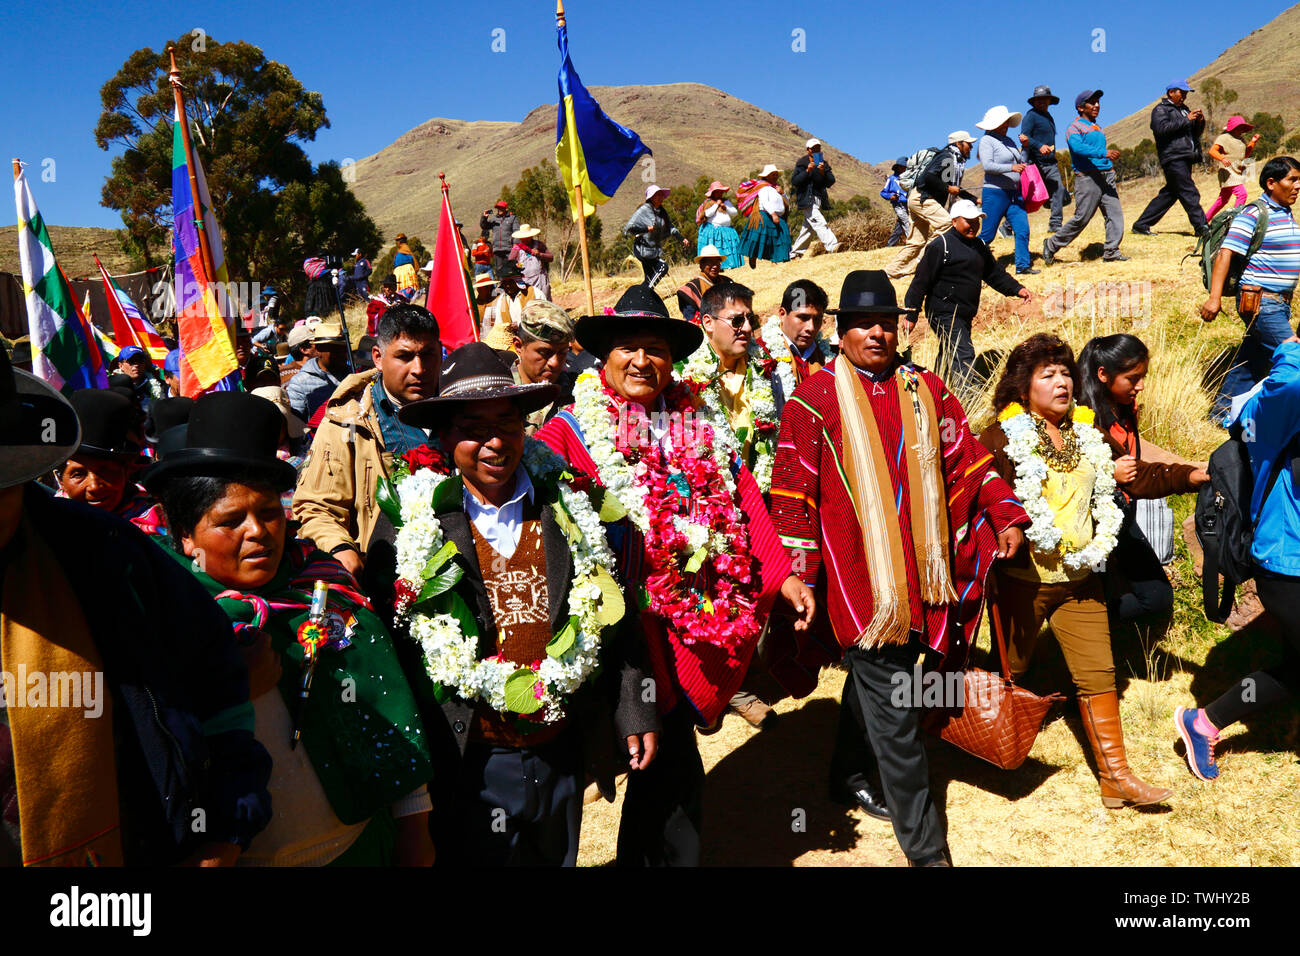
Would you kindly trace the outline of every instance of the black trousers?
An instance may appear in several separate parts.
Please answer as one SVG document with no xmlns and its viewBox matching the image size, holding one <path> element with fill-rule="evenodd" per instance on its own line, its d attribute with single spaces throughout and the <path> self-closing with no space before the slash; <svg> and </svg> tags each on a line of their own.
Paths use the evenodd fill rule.
<svg viewBox="0 0 1300 956">
<path fill-rule="evenodd" d="M 684 703 L 663 717 L 657 756 L 647 769 L 629 772 L 618 837 L 616 866 L 696 866 L 700 865 L 703 791 L 705 775 L 692 720 Z"/>
<path fill-rule="evenodd" d="M 871 650 L 850 648 L 844 656 L 849 668 L 841 700 L 841 717 L 831 764 L 832 787 L 857 785 L 877 770 L 898 843 L 909 860 L 921 860 L 946 852 L 947 846 L 943 825 L 931 795 L 927 756 L 921 736 L 919 708 L 895 706 L 891 700 L 900 687 L 894 675 L 905 672 L 910 680 L 921 646 L 914 641 L 905 646 Z"/>
<path fill-rule="evenodd" d="M 967 398 L 966 391 L 972 384 L 972 372 L 976 356 L 972 338 L 972 319 L 957 316 L 955 310 L 928 315 L 928 320 L 938 340 L 938 354 L 936 364 L 950 390 L 963 400 Z"/>
<path fill-rule="evenodd" d="M 494 251 L 493 255 L 494 275 L 499 278 L 508 267 L 512 264 L 509 259 L 509 249 L 502 251 Z"/>
<path fill-rule="evenodd" d="M 1130 510 L 1118 535 L 1117 545 L 1107 558 L 1104 580 L 1108 607 L 1113 620 L 1123 623 L 1132 621 L 1142 617 L 1169 614 L 1173 607 L 1173 589 L 1156 555 Z"/>
<path fill-rule="evenodd" d="M 1133 228 L 1138 230 L 1149 229 L 1158 222 L 1176 201 L 1181 203 L 1195 232 L 1199 233 L 1207 227 L 1205 214 L 1201 205 L 1199 192 L 1193 182 L 1191 173 L 1192 163 L 1191 159 L 1173 161 L 1162 165 L 1166 183 L 1151 201 L 1135 223 Z"/>
<path fill-rule="evenodd" d="M 1205 708 L 1209 720 L 1220 729 L 1300 694 L 1300 578 L 1275 575 L 1260 571 L 1254 579 L 1261 604 L 1277 621 L 1283 637 L 1282 657 L 1279 663 L 1248 675 Z"/>
<path fill-rule="evenodd" d="M 575 866 L 578 850 L 582 808 L 584 773 L 580 735 L 571 727 L 554 740 L 536 747 L 514 748 L 473 741 L 467 746 L 463 759 L 456 810 L 465 862 L 473 866 Z"/>
<path fill-rule="evenodd" d="M 644 277 L 644 284 L 651 289 L 668 273 L 669 267 L 661 255 L 654 258 L 645 258 L 637 257 L 643 267 Z"/>
</svg>

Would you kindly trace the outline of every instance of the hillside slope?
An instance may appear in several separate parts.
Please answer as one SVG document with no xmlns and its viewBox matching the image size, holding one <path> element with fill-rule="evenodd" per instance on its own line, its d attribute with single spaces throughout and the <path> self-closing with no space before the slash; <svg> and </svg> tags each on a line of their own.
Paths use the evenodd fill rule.
<svg viewBox="0 0 1300 956">
<path fill-rule="evenodd" d="M 1191 75 L 1189 84 L 1196 91 L 1210 77 L 1217 77 L 1225 87 L 1238 91 L 1239 99 L 1227 109 L 1248 116 L 1259 110 L 1282 114 L 1288 131 L 1300 126 L 1300 33 L 1300 4 L 1286 10 L 1272 21 L 1238 41 L 1208 65 Z M 1146 107 L 1106 127 L 1109 143 L 1121 148 L 1132 147 L 1145 138 L 1150 138 L 1150 112 L 1164 92 L 1153 90 L 1157 95 Z M 1188 102 L 1193 107 L 1205 105 L 1198 92 L 1192 92 Z"/>
<path fill-rule="evenodd" d="M 495 201 L 504 185 L 514 185 L 522 170 L 549 158 L 554 162 L 555 104 L 550 102 L 537 106 L 519 123 L 432 119 L 401 136 L 391 146 L 357 163 L 353 189 L 389 238 L 398 230 L 432 240 L 440 206 L 438 172 L 446 172 L 454 209 L 470 235 L 476 228 L 479 213 Z M 607 228 L 619 228 L 644 196 L 644 186 L 652 181 L 671 186 L 693 184 L 699 176 L 720 179 L 733 188 L 742 176 L 769 162 L 789 170 L 813 132 L 712 87 L 692 82 L 651 86 L 591 87 L 591 91 L 609 115 L 637 132 L 653 152 L 653 166 L 645 157 L 599 214 Z M 838 180 L 831 198 L 846 199 L 856 194 L 877 195 L 887 174 L 826 143 L 824 149 Z"/>
</svg>

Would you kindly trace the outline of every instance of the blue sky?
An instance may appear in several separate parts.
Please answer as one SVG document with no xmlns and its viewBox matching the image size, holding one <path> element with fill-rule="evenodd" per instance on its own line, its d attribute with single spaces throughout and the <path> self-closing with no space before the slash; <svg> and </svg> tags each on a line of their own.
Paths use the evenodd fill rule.
<svg viewBox="0 0 1300 956">
<path fill-rule="evenodd" d="M 1020 109 L 1034 84 L 1048 83 L 1062 99 L 1057 126 L 1079 88 L 1104 88 L 1102 123 L 1124 116 L 1157 97 L 1168 80 L 1191 73 L 1287 8 L 1280 0 L 1233 0 L 1229 17 L 1221 0 L 1193 0 L 1180 4 L 1105 1 L 1074 8 L 1051 2 L 905 3 L 888 6 L 838 0 L 635 4 L 573 0 L 566 4 L 574 63 L 588 86 L 691 81 L 707 83 L 808 128 L 835 146 L 873 163 L 938 141 L 949 129 L 972 126 L 994 103 Z M 372 154 L 428 118 L 519 120 L 536 105 L 556 100 L 554 6 L 551 0 L 463 3 L 314 4 L 288 0 L 200 4 L 90 1 L 10 2 L 0 16 L 9 56 L 0 58 L 0 153 L 30 162 L 28 177 L 46 221 L 64 225 L 120 226 L 119 216 L 98 203 L 111 158 L 94 144 L 100 87 L 135 49 L 160 48 L 183 32 L 198 28 L 219 40 L 246 40 L 288 66 L 307 88 L 321 92 L 332 125 L 307 147 L 314 161 L 356 159 Z M 41 181 L 41 162 L 54 159 L 54 182 Z M 15 222 L 13 206 L 4 203 L 0 223 Z M 801 30 L 805 52 L 794 52 L 795 30 Z"/>
</svg>

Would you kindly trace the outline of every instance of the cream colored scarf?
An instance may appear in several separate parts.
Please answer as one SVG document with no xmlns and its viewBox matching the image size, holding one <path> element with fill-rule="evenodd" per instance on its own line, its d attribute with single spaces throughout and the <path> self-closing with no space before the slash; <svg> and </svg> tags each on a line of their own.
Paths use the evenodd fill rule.
<svg viewBox="0 0 1300 956">
<path fill-rule="evenodd" d="M 842 424 L 844 468 L 862 539 L 873 599 L 873 617 L 857 641 L 864 648 L 907 642 L 911 624 L 906 561 L 888 463 L 871 404 L 853 365 L 843 355 L 835 360 L 836 395 Z M 932 397 L 915 374 L 901 369 L 895 374 L 905 447 L 902 480 L 908 482 L 914 554 L 923 602 L 935 606 L 957 601 L 951 578 L 948 512 L 941 466 L 937 416 Z"/>
</svg>

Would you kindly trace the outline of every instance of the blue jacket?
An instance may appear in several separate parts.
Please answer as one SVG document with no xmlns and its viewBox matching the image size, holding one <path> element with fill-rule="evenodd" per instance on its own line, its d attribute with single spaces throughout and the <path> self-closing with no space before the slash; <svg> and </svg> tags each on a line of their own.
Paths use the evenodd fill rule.
<svg viewBox="0 0 1300 956">
<path fill-rule="evenodd" d="M 113 697 L 119 795 L 123 811 L 124 854 L 127 865 L 166 866 L 182 860 L 203 842 L 232 842 L 244 846 L 270 822 L 271 802 L 267 790 L 272 760 L 254 736 L 246 668 L 238 652 L 228 618 L 189 573 L 132 525 L 101 510 L 53 497 L 34 484 L 24 489 L 24 512 L 51 549 L 81 602 L 93 642 L 103 658 L 105 682 Z M 205 823 L 203 833 L 193 829 L 200 818 Z"/>
<path fill-rule="evenodd" d="M 1039 151 L 1045 145 L 1056 149 L 1056 125 L 1051 115 L 1032 109 L 1025 112 L 1020 132 L 1028 138 L 1026 152 L 1033 160 L 1041 165 L 1054 165 L 1056 161 L 1054 153 L 1043 154 Z"/>
<path fill-rule="evenodd" d="M 1105 134 L 1097 124 L 1079 114 L 1071 124 L 1066 133 L 1074 170 L 1085 174 L 1100 171 L 1111 170 L 1112 162 L 1107 156 L 1107 147 Z"/>
<path fill-rule="evenodd" d="M 880 194 L 882 198 L 894 205 L 905 205 L 907 200 L 907 191 L 902 188 L 897 176 L 898 175 L 892 174 L 888 177 L 885 187 L 881 190 Z"/>
<path fill-rule="evenodd" d="M 1300 343 L 1284 343 L 1274 351 L 1272 368 L 1261 389 L 1242 406 L 1240 417 L 1255 479 L 1250 511 L 1255 522 L 1252 552 L 1255 561 L 1266 570 L 1278 574 L 1300 577 L 1300 489 L 1287 460 L 1279 460 L 1300 430 Z M 1271 492 L 1265 501 L 1265 490 L 1273 471 L 1280 467 L 1281 471 Z"/>
</svg>

